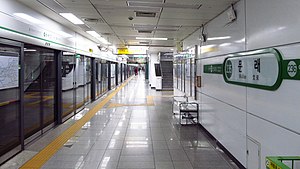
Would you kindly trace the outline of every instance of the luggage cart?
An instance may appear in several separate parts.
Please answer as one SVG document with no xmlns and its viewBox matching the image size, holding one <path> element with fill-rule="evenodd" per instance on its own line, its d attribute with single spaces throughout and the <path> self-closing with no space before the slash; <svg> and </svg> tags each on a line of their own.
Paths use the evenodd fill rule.
<svg viewBox="0 0 300 169">
<path fill-rule="evenodd" d="M 188 102 L 188 97 L 185 95 L 181 96 L 173 96 L 173 100 L 172 109 L 174 115 L 179 115 L 179 107 L 180 103 L 184 103 Z"/>
<path fill-rule="evenodd" d="M 179 122 L 181 125 L 198 124 L 199 115 L 198 110 L 199 112 L 199 107 L 198 103 L 193 102 L 189 102 L 183 103 L 185 102 L 181 103 L 180 102 L 179 109 L 179 113 L 180 111 L 179 118 Z"/>
<path fill-rule="evenodd" d="M 173 99 L 173 103 L 172 107 L 174 116 L 179 118 L 178 119 L 178 120 L 181 125 L 185 125 L 198 124 L 199 116 L 199 106 L 197 102 L 189 102 L 188 98 L 185 94 L 184 96 L 174 96 Z"/>
</svg>

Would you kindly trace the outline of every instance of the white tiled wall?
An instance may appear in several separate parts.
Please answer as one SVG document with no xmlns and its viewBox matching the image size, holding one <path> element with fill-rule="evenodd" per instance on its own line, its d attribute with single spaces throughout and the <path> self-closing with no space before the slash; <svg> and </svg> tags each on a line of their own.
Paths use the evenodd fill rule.
<svg viewBox="0 0 300 169">
<path fill-rule="evenodd" d="M 252 162 L 247 156 L 247 138 L 253 139 L 257 144 L 260 154 L 259 160 L 261 169 L 265 168 L 265 157 L 282 155 L 295 156 L 300 156 L 300 127 L 299 123 L 300 115 L 298 105 L 300 98 L 299 90 L 300 81 L 294 80 L 284 80 L 279 88 L 275 91 L 269 91 L 230 84 L 225 82 L 222 75 L 214 74 L 207 74 L 203 73 L 203 65 L 210 64 L 222 64 L 227 54 L 243 51 L 259 49 L 269 47 L 273 47 L 280 51 L 284 59 L 300 59 L 299 50 L 300 52 L 299 35 L 299 15 L 300 1 L 288 0 L 289 1 L 271 0 L 254 0 L 248 1 L 242 0 L 234 5 L 237 15 L 237 20 L 231 24 L 227 24 L 227 13 L 226 11 L 210 22 L 205 27 L 205 33 L 210 37 L 231 37 L 223 40 L 208 41 L 201 45 L 211 47 L 209 52 L 201 49 L 200 60 L 197 65 L 199 70 L 197 70 L 198 74 L 202 76 L 202 88 L 198 89 L 199 101 L 201 109 L 200 116 L 200 123 L 230 151 L 245 167 Z M 191 41 L 195 38 L 190 38 L 184 45 L 191 45 Z M 191 36 L 194 37 L 199 37 L 200 30 Z M 199 44 L 199 40 L 194 40 L 195 45 Z"/>
</svg>

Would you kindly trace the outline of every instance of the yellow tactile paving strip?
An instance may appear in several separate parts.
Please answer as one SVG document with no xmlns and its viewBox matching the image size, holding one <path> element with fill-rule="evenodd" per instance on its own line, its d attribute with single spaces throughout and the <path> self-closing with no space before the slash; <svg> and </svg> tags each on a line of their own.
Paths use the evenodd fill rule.
<svg viewBox="0 0 300 169">
<path fill-rule="evenodd" d="M 127 104 L 117 103 L 113 103 L 109 104 L 108 108 L 113 108 L 127 106 L 127 107 L 138 106 L 154 106 L 153 96 L 147 96 L 147 104 Z"/>
<path fill-rule="evenodd" d="M 94 107 L 83 117 L 70 127 L 66 130 L 59 136 L 41 151 L 28 161 L 20 168 L 23 169 L 34 169 L 41 168 L 58 150 L 73 136 L 74 136 L 76 132 L 80 130 L 82 126 L 92 118 L 97 112 L 100 109 L 106 104 L 132 79 L 132 77 L 131 77 L 124 83 L 114 91 L 98 104 Z"/>
<path fill-rule="evenodd" d="M 147 96 L 147 104 L 150 106 L 154 106 L 154 97 L 152 96 Z"/>
</svg>

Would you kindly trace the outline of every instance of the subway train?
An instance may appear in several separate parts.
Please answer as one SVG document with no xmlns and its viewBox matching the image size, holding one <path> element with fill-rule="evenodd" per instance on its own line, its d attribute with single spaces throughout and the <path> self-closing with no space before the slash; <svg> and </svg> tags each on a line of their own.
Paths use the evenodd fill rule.
<svg viewBox="0 0 300 169">
<path fill-rule="evenodd" d="M 60 124 L 75 115 L 91 102 L 99 98 L 107 92 L 119 85 L 133 74 L 133 67 L 128 65 L 125 59 L 116 55 L 110 50 L 103 51 L 96 42 L 90 40 L 37 13 L 23 5 L 14 1 L 1 1 L 0 26 L 0 117 L 1 121 L 0 128 L 0 164 L 24 149 L 27 144 L 44 133 L 48 130 Z M 41 26 L 38 21 L 17 17 L 24 15 L 19 11 L 33 14 L 48 24 Z"/>
</svg>

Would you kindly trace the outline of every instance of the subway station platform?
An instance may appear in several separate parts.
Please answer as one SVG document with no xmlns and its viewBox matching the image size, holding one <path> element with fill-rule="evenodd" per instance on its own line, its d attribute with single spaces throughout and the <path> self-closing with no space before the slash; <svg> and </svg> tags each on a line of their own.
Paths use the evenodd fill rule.
<svg viewBox="0 0 300 169">
<path fill-rule="evenodd" d="M 150 88 L 145 79 L 143 74 L 128 79 L 125 83 L 95 102 L 91 104 L 84 110 L 68 121 L 64 124 L 54 129 L 35 141 L 20 154 L 0 167 L 3 168 L 35 168 L 56 169 L 61 168 L 114 169 L 118 168 L 129 169 L 133 168 L 138 169 L 146 168 L 149 169 L 213 169 L 224 169 L 237 168 L 234 164 L 214 143 L 199 126 L 181 126 L 173 115 L 172 110 L 172 101 L 173 91 L 156 91 Z"/>
</svg>

